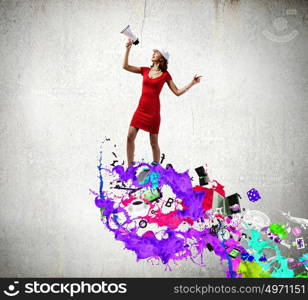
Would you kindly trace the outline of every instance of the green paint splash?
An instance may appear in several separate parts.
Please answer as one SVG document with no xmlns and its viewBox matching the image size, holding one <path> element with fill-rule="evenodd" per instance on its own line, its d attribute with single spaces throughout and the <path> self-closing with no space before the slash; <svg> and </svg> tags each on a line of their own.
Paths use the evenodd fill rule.
<svg viewBox="0 0 308 300">
<path fill-rule="evenodd" d="M 282 224 L 274 224 L 274 223 L 270 225 L 269 228 L 271 232 L 279 236 L 280 239 L 283 239 L 287 237 L 288 236 L 286 230 L 285 226 Z"/>
</svg>

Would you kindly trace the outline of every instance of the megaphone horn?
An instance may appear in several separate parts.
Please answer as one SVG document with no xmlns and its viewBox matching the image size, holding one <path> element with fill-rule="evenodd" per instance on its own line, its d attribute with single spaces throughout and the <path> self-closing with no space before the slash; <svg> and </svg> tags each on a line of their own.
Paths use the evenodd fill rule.
<svg viewBox="0 0 308 300">
<path fill-rule="evenodd" d="M 135 45 L 139 44 L 139 41 L 137 37 L 131 32 L 130 25 L 127 25 L 120 33 L 124 34 L 126 36 L 133 41 L 134 46 Z"/>
</svg>

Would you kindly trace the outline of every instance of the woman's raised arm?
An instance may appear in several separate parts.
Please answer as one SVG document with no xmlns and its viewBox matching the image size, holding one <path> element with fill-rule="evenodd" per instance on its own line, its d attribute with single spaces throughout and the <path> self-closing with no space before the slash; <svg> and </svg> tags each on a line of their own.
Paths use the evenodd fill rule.
<svg viewBox="0 0 308 300">
<path fill-rule="evenodd" d="M 132 46 L 133 41 L 129 39 L 127 43 L 126 44 L 126 50 L 123 64 L 122 68 L 128 71 L 135 73 L 141 73 L 141 69 L 140 67 L 132 66 L 128 64 L 128 58 L 130 50 L 130 49 Z"/>
</svg>

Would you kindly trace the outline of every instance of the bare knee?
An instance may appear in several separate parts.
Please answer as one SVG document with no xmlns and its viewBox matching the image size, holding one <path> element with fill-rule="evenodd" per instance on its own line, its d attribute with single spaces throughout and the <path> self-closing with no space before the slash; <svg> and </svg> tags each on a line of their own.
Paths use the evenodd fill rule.
<svg viewBox="0 0 308 300">
<path fill-rule="evenodd" d="M 154 148 L 158 148 L 159 146 L 157 141 L 150 141 L 151 147 Z"/>
<path fill-rule="evenodd" d="M 127 138 L 127 143 L 133 143 L 136 137 L 136 135 L 132 133 L 128 133 Z"/>
</svg>

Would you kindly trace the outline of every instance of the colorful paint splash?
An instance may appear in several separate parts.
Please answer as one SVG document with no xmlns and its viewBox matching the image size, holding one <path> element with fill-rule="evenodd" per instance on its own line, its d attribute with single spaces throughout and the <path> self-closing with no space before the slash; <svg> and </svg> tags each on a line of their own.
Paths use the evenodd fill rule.
<svg viewBox="0 0 308 300">
<path fill-rule="evenodd" d="M 170 263 L 188 259 L 201 266 L 207 265 L 204 261 L 204 251 L 211 251 L 220 258 L 221 266 L 226 265 L 225 270 L 226 277 L 238 278 L 245 277 L 305 277 L 307 273 L 300 270 L 295 274 L 295 268 L 307 266 L 307 253 L 298 259 L 284 257 L 281 253 L 281 240 L 288 237 L 285 225 L 276 223 L 270 224 L 269 218 L 262 212 L 255 210 L 246 211 L 239 202 L 240 195 L 236 194 L 226 197 L 223 185 L 217 181 L 205 179 L 204 169 L 197 168 L 200 185 L 193 186 L 188 170 L 182 173 L 178 172 L 170 165 L 165 168 L 161 164 L 153 165 L 143 162 L 138 162 L 127 169 L 113 161 L 110 168 L 102 168 L 102 152 L 101 150 L 98 168 L 99 172 L 99 192 L 91 191 L 95 196 L 95 204 L 101 211 L 101 220 L 108 230 L 114 233 L 115 239 L 124 243 L 126 249 L 133 251 L 136 255 L 137 260 L 144 259 L 159 261 L 171 271 Z"/>
</svg>

